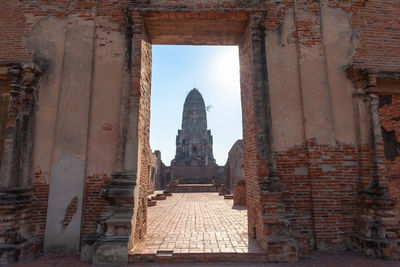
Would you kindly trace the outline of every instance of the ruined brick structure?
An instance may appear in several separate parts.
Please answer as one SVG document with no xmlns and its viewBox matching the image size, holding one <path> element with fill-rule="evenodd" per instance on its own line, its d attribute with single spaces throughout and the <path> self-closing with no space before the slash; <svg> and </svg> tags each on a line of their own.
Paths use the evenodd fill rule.
<svg viewBox="0 0 400 267">
<path fill-rule="evenodd" d="M 205 0 L 181 1 L 159 0 L 146 1 L 114 0 L 55 1 L 11 0 L 0 4 L 0 92 L 1 96 L 0 243 L 0 263 L 26 259 L 41 251 L 81 251 L 82 258 L 99 263 L 127 263 L 129 249 L 146 234 L 150 152 L 149 139 L 152 44 L 239 45 L 243 138 L 243 159 L 249 234 L 257 239 L 270 261 L 294 261 L 309 255 L 310 250 L 351 249 L 365 255 L 388 259 L 400 259 L 399 130 L 400 60 L 400 8 L 398 0 L 291 0 L 285 1 L 263 0 Z"/>
<path fill-rule="evenodd" d="M 165 181 L 166 176 L 165 171 L 166 173 L 166 167 L 162 161 L 161 158 L 161 152 L 158 150 L 154 151 L 151 155 L 150 154 L 151 162 L 149 166 L 150 170 L 149 177 L 149 188 L 148 186 L 149 193 L 154 191 L 155 190 L 160 190 L 165 189 L 166 185 L 166 179 Z"/>
<path fill-rule="evenodd" d="M 234 185 L 236 185 L 240 180 L 244 180 L 243 169 L 243 140 L 237 140 L 233 145 L 229 151 L 227 161 L 225 165 L 225 172 L 224 170 L 225 178 L 225 183 L 226 189 L 232 192 L 233 190 Z"/>
</svg>

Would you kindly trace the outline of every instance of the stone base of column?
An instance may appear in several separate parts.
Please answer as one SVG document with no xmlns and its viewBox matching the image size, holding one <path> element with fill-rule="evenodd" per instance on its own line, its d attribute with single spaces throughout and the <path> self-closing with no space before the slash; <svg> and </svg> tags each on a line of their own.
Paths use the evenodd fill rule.
<svg viewBox="0 0 400 267">
<path fill-rule="evenodd" d="M 90 262 L 96 265 L 104 265 L 109 264 L 124 265 L 128 263 L 128 249 L 129 237 L 117 237 L 111 238 L 103 236 L 92 236 L 85 238 L 81 248 L 81 260 L 86 262 Z"/>
<path fill-rule="evenodd" d="M 359 193 L 359 205 L 361 213 L 359 219 L 355 222 L 356 228 L 356 232 L 348 237 L 348 247 L 355 252 L 369 257 L 373 257 L 391 260 L 400 260 L 400 226 L 396 219 L 395 206 L 393 199 L 386 195 L 384 188 L 373 188 Z"/>
<path fill-rule="evenodd" d="M 110 184 L 101 190 L 100 195 L 109 202 L 108 210 L 101 215 L 98 219 L 98 230 L 87 237 L 83 239 L 81 247 L 81 260 L 92 263 L 96 265 L 111 264 L 115 264 L 120 265 L 128 263 L 128 250 L 129 240 L 131 233 L 131 221 L 133 216 L 134 206 L 134 191 L 136 184 L 136 173 L 126 172 L 113 173 L 113 178 Z"/>
<path fill-rule="evenodd" d="M 351 235 L 348 240 L 349 244 L 349 248 L 353 251 L 357 253 L 368 257 L 379 258 L 387 260 L 400 260 L 400 248 L 399 244 L 400 242 L 400 238 L 388 239 L 368 238 L 357 235 Z"/>
<path fill-rule="evenodd" d="M 13 189 L 0 189 L 0 264 L 8 264 L 13 262 L 32 258 L 41 251 L 41 243 L 35 233 L 36 227 L 33 222 L 33 218 L 34 216 L 32 204 L 33 198 L 32 188 L 17 188 Z"/>
<path fill-rule="evenodd" d="M 266 252 L 268 256 L 268 260 L 271 262 L 282 262 L 293 263 L 298 262 L 299 258 L 299 252 L 298 245 L 295 239 L 292 238 L 285 235 L 281 236 L 278 235 L 274 236 L 268 236 L 266 242 L 268 247 Z"/>
<path fill-rule="evenodd" d="M 266 253 L 270 262 L 298 262 L 300 255 L 299 245 L 289 232 L 290 220 L 286 214 L 284 204 L 283 202 L 284 194 L 281 187 L 278 183 L 272 183 L 267 186 L 262 184 L 270 189 L 261 191 L 261 200 L 263 207 L 263 214 L 262 218 L 263 228 L 263 235 L 266 239 L 261 240 L 261 245 L 266 249 Z"/>
</svg>

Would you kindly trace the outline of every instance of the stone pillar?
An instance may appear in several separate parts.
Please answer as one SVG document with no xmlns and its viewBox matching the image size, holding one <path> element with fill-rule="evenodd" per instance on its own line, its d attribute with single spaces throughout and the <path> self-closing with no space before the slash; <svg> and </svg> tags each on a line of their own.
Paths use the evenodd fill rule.
<svg viewBox="0 0 400 267">
<path fill-rule="evenodd" d="M 10 87 L 9 95 L 10 93 L 8 112 L 4 141 L 2 159 L 0 171 L 0 188 L 7 188 L 16 186 L 18 179 L 18 154 L 19 152 L 17 147 L 18 145 L 18 121 L 20 118 L 18 115 L 20 111 L 20 107 L 22 103 L 23 92 L 22 91 L 22 70 L 20 65 L 13 65 L 9 67 Z"/>
<path fill-rule="evenodd" d="M 352 79 L 356 89 L 356 97 L 362 97 L 364 102 L 366 112 L 365 116 L 369 118 L 369 137 L 370 169 L 368 181 L 361 181 L 362 190 L 358 192 L 359 197 L 358 199 L 359 215 L 355 223 L 355 233 L 349 237 L 349 247 L 353 250 L 367 256 L 375 257 L 394 260 L 400 258 L 400 240 L 399 236 L 400 226 L 396 218 L 395 203 L 394 199 L 390 197 L 384 161 L 384 147 L 381 129 L 381 123 L 379 115 L 379 103 L 377 79 L 378 73 L 366 70 L 350 69 L 348 71 L 349 75 Z M 360 109 L 361 102 L 356 101 L 356 109 Z M 357 119 L 362 120 L 361 115 Z"/>
<path fill-rule="evenodd" d="M 285 213 L 285 209 L 283 201 L 284 193 L 277 174 L 273 149 L 273 142 L 271 110 L 265 41 L 266 31 L 264 24 L 265 12 L 254 12 L 250 14 L 250 56 L 253 86 L 252 91 L 254 111 L 254 127 L 256 131 L 255 135 L 257 151 L 258 165 L 257 176 L 260 193 L 260 202 L 256 205 L 259 209 L 256 217 L 258 221 L 253 222 L 253 228 L 249 225 L 249 233 L 252 233 L 265 249 L 271 261 L 293 262 L 298 260 L 299 255 L 296 243 L 288 232 L 289 220 Z M 261 229 L 256 230 L 259 224 L 262 225 Z M 265 170 L 264 163 L 267 167 Z"/>
<path fill-rule="evenodd" d="M 270 184 L 277 182 L 277 174 L 276 170 L 272 144 L 273 144 L 272 125 L 271 109 L 269 91 L 268 71 L 267 68 L 265 38 L 266 37 L 264 24 L 265 12 L 256 12 L 251 14 L 250 19 L 250 36 L 251 62 L 253 85 L 253 97 L 257 128 L 256 136 L 258 153 L 262 160 L 266 161 L 268 165 L 268 170 L 269 178 L 266 182 Z"/>
<path fill-rule="evenodd" d="M 32 180 L 31 166 L 32 158 L 34 126 L 34 110 L 36 99 L 36 86 L 40 77 L 41 70 L 36 64 L 16 64 L 9 67 L 10 85 L 10 98 L 7 117 L 7 123 L 5 129 L 4 151 L 2 157 L 0 173 L 0 218 L 2 219 L 0 223 L 0 264 L 6 264 L 14 261 L 23 260 L 28 258 L 39 252 L 40 248 L 39 241 L 35 234 L 35 226 L 33 222 L 34 211 L 33 207 Z"/>
</svg>

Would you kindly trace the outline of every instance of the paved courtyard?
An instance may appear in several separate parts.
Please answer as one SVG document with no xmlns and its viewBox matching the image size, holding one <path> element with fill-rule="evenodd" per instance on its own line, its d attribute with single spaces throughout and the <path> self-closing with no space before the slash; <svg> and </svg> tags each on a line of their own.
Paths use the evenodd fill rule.
<svg viewBox="0 0 400 267">
<path fill-rule="evenodd" d="M 166 200 L 157 201 L 157 205 L 148 208 L 148 233 L 130 254 L 130 266 L 158 266 L 162 267 L 171 266 L 191 267 L 196 266 L 207 266 L 272 267 L 313 267 L 317 266 L 330 267 L 395 267 L 400 266 L 400 261 L 387 261 L 360 256 L 348 251 L 332 252 L 313 251 L 308 259 L 300 259 L 300 263 L 264 263 L 260 257 L 262 251 L 252 238 L 247 236 L 247 211 L 242 207 L 233 207 L 233 201 L 224 199 L 216 193 L 175 193 Z M 47 254 L 41 257 L 24 262 L 8 265 L 14 267 L 23 267 L 27 266 L 44 267 L 56 266 L 61 267 L 73 266 L 78 267 L 89 267 L 88 263 L 80 262 L 79 255 L 69 254 Z M 191 256 L 190 258 L 178 257 L 176 261 L 166 259 L 169 253 L 176 255 L 198 255 L 198 258 Z M 204 262 L 204 255 L 216 254 L 215 258 L 207 258 L 208 262 Z M 237 261 L 238 257 L 244 256 L 244 260 Z M 260 258 L 260 262 L 254 262 L 254 258 Z M 157 258 L 164 258 L 164 260 L 157 260 Z M 222 258 L 222 254 L 228 255 Z"/>
<path fill-rule="evenodd" d="M 226 200 L 217 193 L 175 193 L 166 200 L 157 201 L 157 205 L 148 208 L 148 227 L 146 237 L 134 249 L 131 254 L 204 253 L 262 253 L 262 250 L 251 237 L 249 241 L 247 230 L 247 210 L 241 206 L 233 206 L 233 200 Z"/>
</svg>

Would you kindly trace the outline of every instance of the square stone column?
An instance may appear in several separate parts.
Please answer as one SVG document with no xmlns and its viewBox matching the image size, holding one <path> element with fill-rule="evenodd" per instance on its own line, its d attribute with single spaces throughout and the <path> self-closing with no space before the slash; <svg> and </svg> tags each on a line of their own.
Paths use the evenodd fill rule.
<svg viewBox="0 0 400 267">
<path fill-rule="evenodd" d="M 33 144 L 34 124 L 34 110 L 36 102 L 37 91 L 36 87 L 42 72 L 41 68 L 35 64 L 13 64 L 8 66 L 8 73 L 10 84 L 10 95 L 8 107 L 7 122 L 5 126 L 4 148 L 2 156 L 0 171 L 0 265 L 30 258 L 39 252 L 41 248 L 40 242 L 35 233 L 34 218 L 33 195 L 32 182 L 33 178 L 31 173 Z"/>
</svg>

